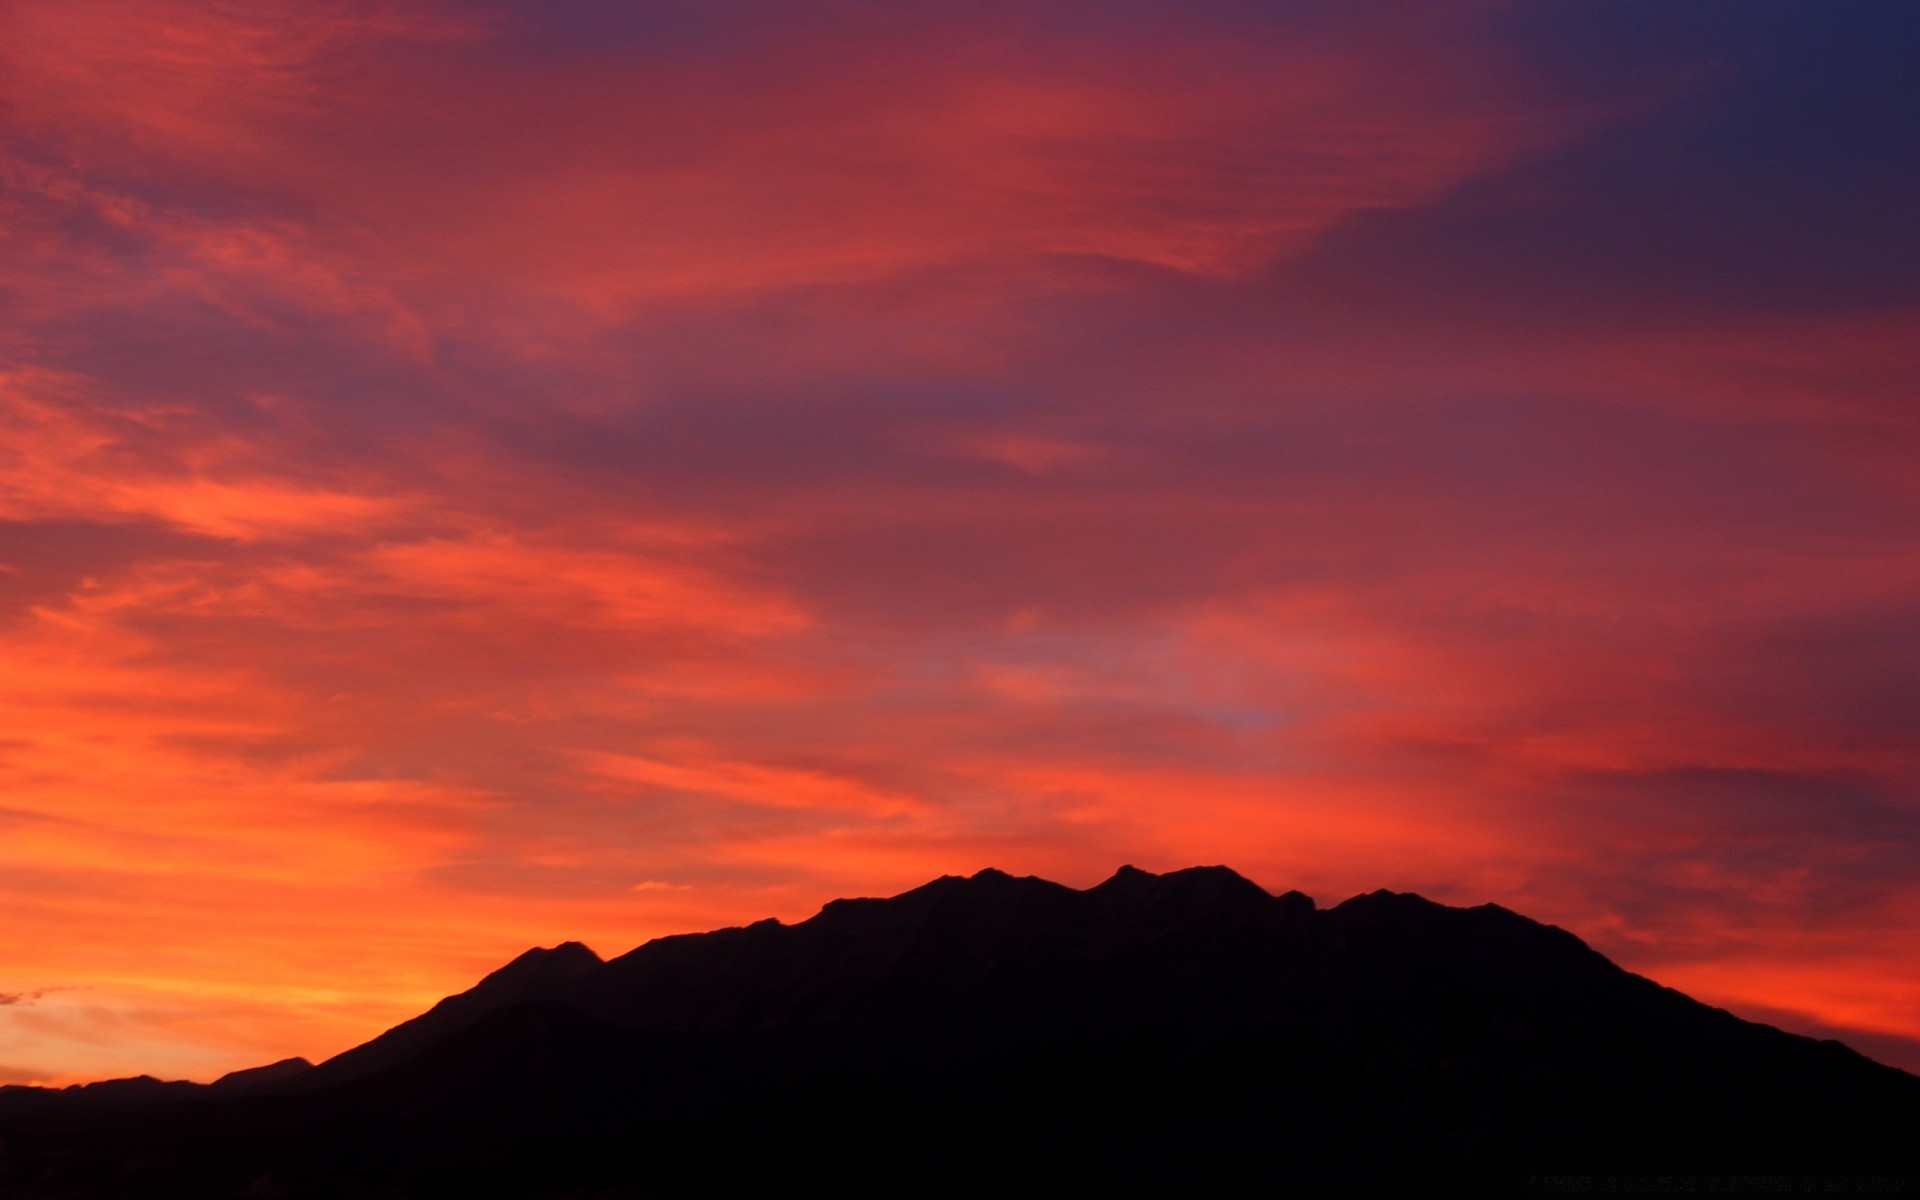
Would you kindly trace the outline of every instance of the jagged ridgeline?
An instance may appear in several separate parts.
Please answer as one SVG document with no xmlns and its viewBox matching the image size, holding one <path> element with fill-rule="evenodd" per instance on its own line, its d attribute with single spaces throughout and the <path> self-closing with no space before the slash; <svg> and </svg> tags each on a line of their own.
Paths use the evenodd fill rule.
<svg viewBox="0 0 1920 1200">
<path fill-rule="evenodd" d="M 605 963 L 578 942 L 528 953 L 419 1017 L 316 1067 L 292 1060 L 204 1086 L 128 1081 L 60 1092 L 10 1088 L 0 1098 L 0 1196 L 758 1196 L 798 1188 L 840 1195 L 1197 1194 L 1255 1185 L 1268 1194 L 1362 1191 L 1411 1177 L 1477 1175 L 1487 1187 L 1513 1186 L 1529 1172 L 1896 1172 L 1914 1169 L 1920 1126 L 1920 1079 L 1826 1043 L 1746 1022 L 1618 968 L 1571 934 L 1494 906 L 1458 909 L 1381 891 L 1323 910 L 1297 891 L 1277 896 L 1218 866 L 1154 875 L 1129 868 L 1085 891 L 992 871 L 938 880 L 892 899 L 836 900 L 811 919 L 659 939 Z"/>
</svg>

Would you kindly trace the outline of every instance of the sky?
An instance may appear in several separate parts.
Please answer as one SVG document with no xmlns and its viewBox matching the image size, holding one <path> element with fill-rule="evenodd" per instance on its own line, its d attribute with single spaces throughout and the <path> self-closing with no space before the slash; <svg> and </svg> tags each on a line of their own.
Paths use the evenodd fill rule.
<svg viewBox="0 0 1920 1200">
<path fill-rule="evenodd" d="M 1115 870 L 1218 863 L 1330 904 L 1379 887 L 1511 908 L 1570 929 L 1623 965 L 1710 1002 L 1920 1070 L 1920 19 L 1910 3 L 1374 3 L 635 0 L 0 0 L 0 1083 L 61 1083 L 139 1073 L 188 1078 L 355 1045 L 530 947 L 579 938 L 609 956 L 656 936 L 781 917 L 991 866 L 1087 887 Z"/>
</svg>

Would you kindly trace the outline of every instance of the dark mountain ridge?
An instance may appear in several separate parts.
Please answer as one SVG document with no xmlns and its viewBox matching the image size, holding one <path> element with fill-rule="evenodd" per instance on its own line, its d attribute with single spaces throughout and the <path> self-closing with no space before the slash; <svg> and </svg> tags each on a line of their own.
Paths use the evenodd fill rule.
<svg viewBox="0 0 1920 1200">
<path fill-rule="evenodd" d="M 1510 1182 L 1531 1171 L 1901 1171 L 1913 1168 L 1920 1080 L 1844 1048 L 1743 1021 L 1620 969 L 1571 934 L 1492 905 L 1462 910 L 1383 890 L 1323 910 L 1297 891 L 1277 897 L 1215 866 L 1155 875 L 1129 868 L 1085 891 L 993 871 L 938 880 L 888 900 L 835 900 L 810 919 L 658 939 L 605 963 L 578 942 L 526 953 L 465 992 L 316 1068 L 279 1063 L 210 1088 L 153 1082 L 113 1095 L 0 1096 L 0 1140 L 34 1148 L 0 1157 L 0 1192 L 11 1195 L 435 1195 L 731 1195 L 809 1183 L 851 1194 L 1008 1194 L 1095 1186 L 1125 1194 L 1189 1191 L 1261 1174 L 1322 1190 L 1360 1190 L 1402 1176 L 1467 1171 Z"/>
</svg>

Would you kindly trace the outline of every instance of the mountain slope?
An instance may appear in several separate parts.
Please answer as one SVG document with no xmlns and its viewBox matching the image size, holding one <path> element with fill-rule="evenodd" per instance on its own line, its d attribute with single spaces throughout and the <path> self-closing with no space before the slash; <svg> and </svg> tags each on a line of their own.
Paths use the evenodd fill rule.
<svg viewBox="0 0 1920 1200">
<path fill-rule="evenodd" d="M 580 942 L 567 942 L 555 947 L 530 949 L 481 980 L 475 987 L 441 1000 L 428 1011 L 393 1028 L 366 1043 L 339 1054 L 289 1081 L 302 1089 L 312 1089 L 368 1075 L 412 1057 L 496 1011 L 516 1005 L 564 997 L 604 965 L 598 955 Z"/>
</svg>

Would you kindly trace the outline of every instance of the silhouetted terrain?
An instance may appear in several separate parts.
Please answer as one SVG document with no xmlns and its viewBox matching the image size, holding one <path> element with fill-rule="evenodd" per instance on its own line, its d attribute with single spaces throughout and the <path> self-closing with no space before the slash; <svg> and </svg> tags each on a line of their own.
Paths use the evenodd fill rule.
<svg viewBox="0 0 1920 1200">
<path fill-rule="evenodd" d="M 1511 1190 L 1527 1172 L 1901 1172 L 1920 1159 L 1920 1080 L 1843 1048 L 1742 1021 L 1616 967 L 1570 934 L 1494 906 L 1453 909 L 1410 895 L 1376 891 L 1323 911 L 1298 892 L 1275 897 L 1223 867 L 1152 875 L 1128 868 L 1086 892 L 994 872 L 939 880 L 890 900 L 836 900 L 811 919 L 661 939 L 604 963 L 578 943 L 531 952 L 417 1018 L 315 1068 L 294 1059 L 205 1086 L 127 1080 L 64 1092 L 0 1089 L 0 1196 L 756 1196 L 795 1189 L 841 1195 L 1200 1194 L 1252 1187 L 1268 1194 L 1362 1191 L 1407 1178 L 1467 1173 Z"/>
</svg>

